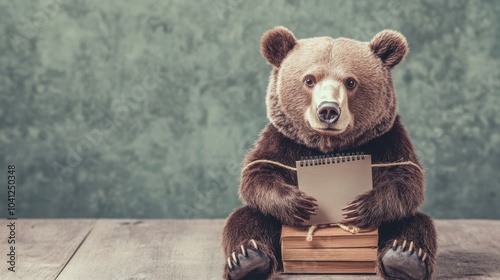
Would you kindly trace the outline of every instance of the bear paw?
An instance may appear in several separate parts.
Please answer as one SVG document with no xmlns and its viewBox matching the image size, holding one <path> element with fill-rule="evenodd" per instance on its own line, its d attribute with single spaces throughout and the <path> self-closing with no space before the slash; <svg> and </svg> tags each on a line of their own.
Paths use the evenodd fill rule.
<svg viewBox="0 0 500 280">
<path fill-rule="evenodd" d="M 247 248 L 243 245 L 241 245 L 239 253 L 233 252 L 230 257 L 227 258 L 228 278 L 233 280 L 246 279 L 267 279 L 271 272 L 271 259 L 264 251 L 259 248 L 255 240 L 251 239 L 249 242 L 252 246 L 252 248 Z"/>
<path fill-rule="evenodd" d="M 415 247 L 413 242 L 410 242 L 408 248 L 406 239 L 399 247 L 398 241 L 394 240 L 392 247 L 388 249 L 384 256 L 382 258 L 382 262 L 381 264 L 383 272 L 387 278 L 392 279 L 412 280 L 427 279 L 427 266 L 426 261 L 427 257 L 427 253 L 422 250 Z"/>
</svg>

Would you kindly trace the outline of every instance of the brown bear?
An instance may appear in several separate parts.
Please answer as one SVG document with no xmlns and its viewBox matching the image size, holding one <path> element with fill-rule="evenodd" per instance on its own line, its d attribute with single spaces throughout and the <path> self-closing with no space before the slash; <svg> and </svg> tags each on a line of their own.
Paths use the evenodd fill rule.
<svg viewBox="0 0 500 280">
<path fill-rule="evenodd" d="M 391 70 L 404 59 L 408 51 L 407 40 L 399 32 L 388 30 L 380 31 L 369 43 L 343 38 L 319 37 L 299 40 L 285 27 L 277 27 L 263 34 L 261 42 L 261 51 L 267 62 L 273 66 L 267 91 L 267 114 L 270 122 L 263 130 L 253 149 L 246 156 L 244 165 L 257 160 L 269 160 L 292 166 L 302 157 L 359 152 L 371 155 L 373 163 L 386 163 L 410 161 L 420 166 L 411 141 L 397 113 L 394 85 L 391 76 Z M 268 163 L 259 163 L 242 170 L 239 194 L 246 206 L 235 210 L 228 218 L 223 230 L 222 245 L 226 259 L 224 275 L 225 279 L 271 279 L 282 270 L 280 246 L 281 225 L 299 225 L 313 215 L 317 207 L 315 200 L 297 187 L 296 172 Z M 344 208 L 345 223 L 362 228 L 379 228 L 377 274 L 384 279 L 432 279 L 437 249 L 435 228 L 432 219 L 417 211 L 424 198 L 425 177 L 421 170 L 409 164 L 373 169 L 373 189 L 361 195 Z"/>
</svg>

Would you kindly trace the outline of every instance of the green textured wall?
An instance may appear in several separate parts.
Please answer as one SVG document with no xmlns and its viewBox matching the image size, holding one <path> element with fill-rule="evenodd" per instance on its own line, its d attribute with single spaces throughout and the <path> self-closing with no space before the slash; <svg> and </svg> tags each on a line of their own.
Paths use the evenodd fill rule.
<svg viewBox="0 0 500 280">
<path fill-rule="evenodd" d="M 264 97 L 270 68 L 258 52 L 261 33 L 276 25 L 286 25 L 300 38 L 327 35 L 367 40 L 384 28 L 397 29 L 407 36 L 411 51 L 406 61 L 394 70 L 400 112 L 426 168 L 428 185 L 423 210 L 437 218 L 500 218 L 500 69 L 500 5 L 498 1 L 303 1 L 253 1 L 233 0 L 203 1 L 76 1 L 1 1 L 0 6 L 0 161 L 2 168 L 0 175 L 1 215 L 5 216 L 6 164 L 16 164 L 18 215 L 22 217 L 118 217 L 193 218 L 224 217 L 239 204 L 237 190 L 242 158 L 266 122 Z"/>
</svg>

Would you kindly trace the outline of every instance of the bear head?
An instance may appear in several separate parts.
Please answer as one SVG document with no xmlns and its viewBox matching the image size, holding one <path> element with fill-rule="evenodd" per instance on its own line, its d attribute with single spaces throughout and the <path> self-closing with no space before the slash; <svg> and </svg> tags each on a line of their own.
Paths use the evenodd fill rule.
<svg viewBox="0 0 500 280">
<path fill-rule="evenodd" d="M 267 62 L 273 66 L 267 91 L 266 101 L 268 118 L 279 131 L 289 138 L 299 143 L 326 153 L 349 149 L 363 144 L 387 132 L 394 124 L 397 114 L 394 85 L 391 76 L 391 69 L 404 59 L 409 50 L 405 37 L 397 31 L 385 30 L 375 35 L 370 42 L 363 42 L 345 38 L 319 37 L 297 40 L 291 31 L 283 27 L 275 27 L 264 34 L 261 41 L 261 52 Z"/>
</svg>

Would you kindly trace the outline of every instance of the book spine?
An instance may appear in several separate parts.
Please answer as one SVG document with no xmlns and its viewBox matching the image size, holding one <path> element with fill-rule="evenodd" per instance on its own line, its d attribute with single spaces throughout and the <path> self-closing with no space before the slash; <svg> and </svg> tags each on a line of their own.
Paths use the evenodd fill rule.
<svg viewBox="0 0 500 280">
<path fill-rule="evenodd" d="M 282 252 L 282 259 L 290 261 L 373 261 L 377 260 L 377 250 L 376 246 L 371 248 L 344 248 L 322 249 L 288 249 L 284 248 Z"/>
<path fill-rule="evenodd" d="M 287 249 L 291 249 L 326 248 L 356 248 L 373 247 L 377 247 L 378 243 L 378 235 L 371 236 L 359 236 L 355 238 L 329 237 L 318 237 L 314 238 L 311 242 L 307 242 L 304 237 L 282 237 L 281 242 L 282 248 Z"/>
<path fill-rule="evenodd" d="M 308 273 L 312 274 L 317 273 L 327 273 L 334 274 L 338 273 L 361 274 L 375 274 L 376 261 L 338 261 L 340 262 L 332 261 L 284 261 L 283 263 L 284 273 Z"/>
</svg>

